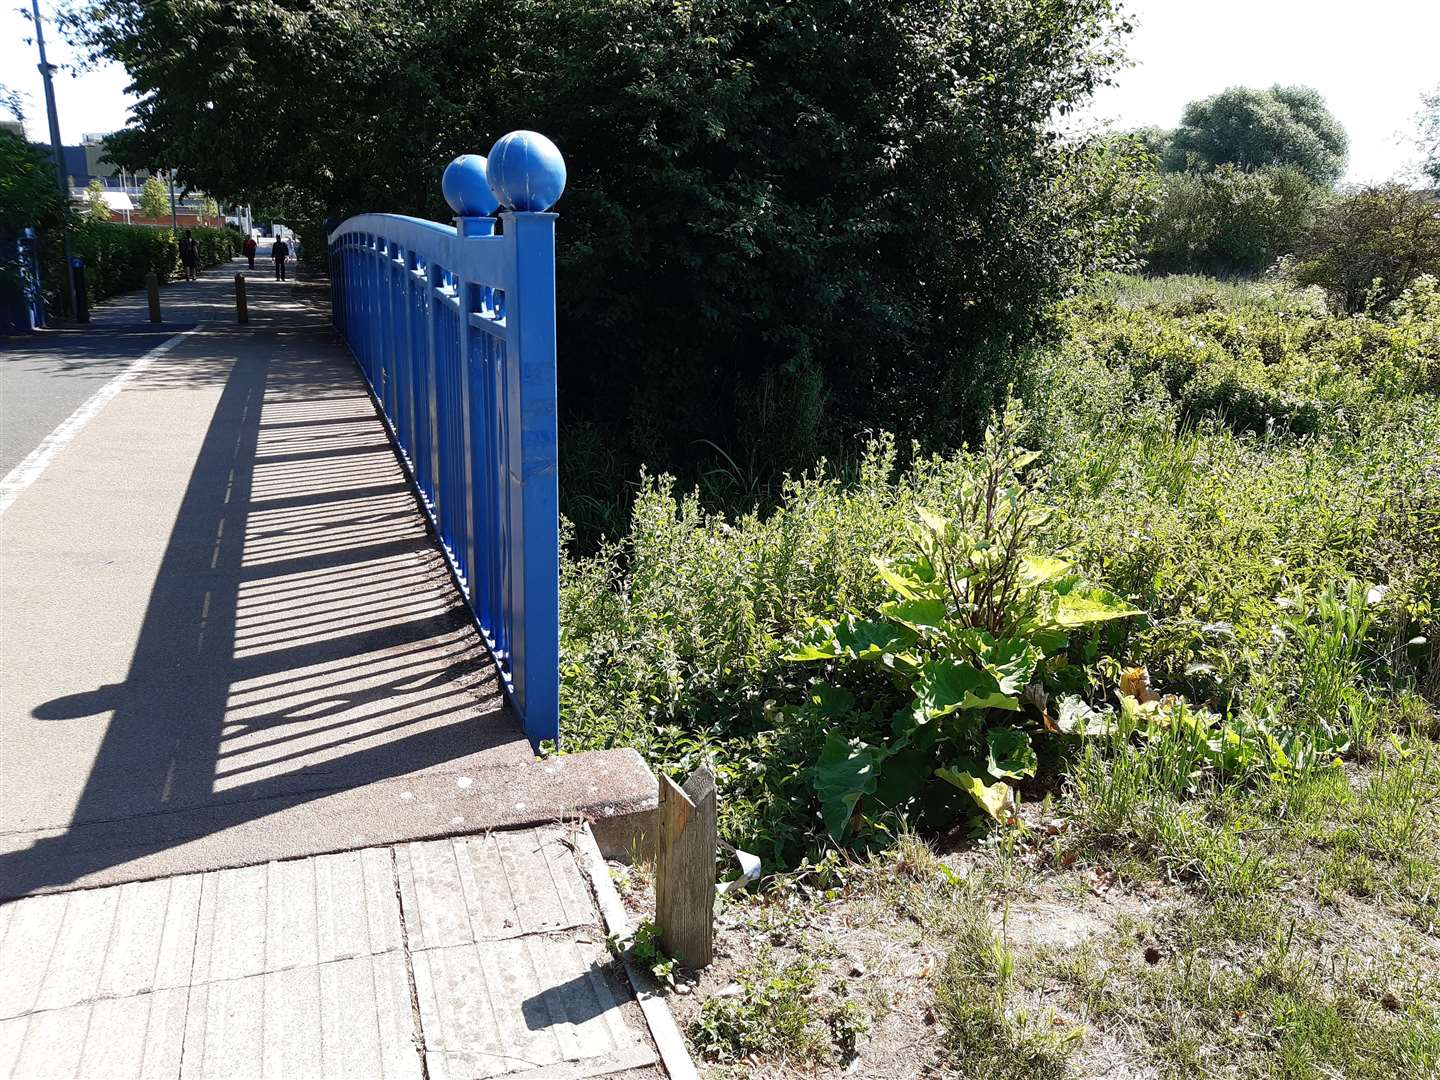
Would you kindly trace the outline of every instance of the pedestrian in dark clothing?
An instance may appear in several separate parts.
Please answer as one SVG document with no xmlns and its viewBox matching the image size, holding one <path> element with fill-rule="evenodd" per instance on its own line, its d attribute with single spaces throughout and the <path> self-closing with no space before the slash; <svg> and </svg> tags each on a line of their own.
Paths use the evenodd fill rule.
<svg viewBox="0 0 1440 1080">
<path fill-rule="evenodd" d="M 253 235 L 247 235 L 242 245 L 242 251 L 248 262 L 248 268 L 253 271 L 255 268 L 255 259 L 258 245 Z"/>
<path fill-rule="evenodd" d="M 290 253 L 289 245 L 283 237 L 277 236 L 272 246 L 272 252 L 275 263 L 275 279 L 282 281 L 287 280 L 286 271 L 286 262 Z"/>
<path fill-rule="evenodd" d="M 190 230 L 186 230 L 184 235 L 179 243 L 179 252 L 186 280 L 194 281 L 197 275 L 198 259 L 198 246 Z"/>
</svg>

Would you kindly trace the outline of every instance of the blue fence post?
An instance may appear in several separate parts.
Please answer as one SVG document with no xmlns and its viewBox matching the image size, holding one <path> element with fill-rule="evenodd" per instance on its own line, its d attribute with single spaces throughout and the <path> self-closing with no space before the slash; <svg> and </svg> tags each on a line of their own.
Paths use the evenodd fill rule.
<svg viewBox="0 0 1440 1080">
<path fill-rule="evenodd" d="M 559 734 L 559 549 L 554 256 L 556 215 L 547 212 L 565 188 L 565 164 L 552 142 L 532 132 L 514 132 L 498 140 L 487 159 L 466 154 L 447 167 L 441 187 L 456 216 L 454 227 L 393 215 L 359 215 L 330 231 L 334 318 L 367 380 L 498 668 L 503 685 L 533 746 Z M 503 235 L 495 235 L 492 212 L 503 206 Z"/>
<path fill-rule="evenodd" d="M 460 281 L 460 333 L 459 350 L 462 470 L 465 500 L 460 515 L 466 524 L 464 559 L 468 597 L 483 632 L 490 633 L 488 613 L 483 610 L 482 590 L 488 587 L 488 575 L 482 569 L 482 541 L 489 511 L 488 501 L 483 498 L 485 480 L 483 447 L 490 426 L 488 412 L 484 410 L 483 380 L 487 367 L 489 337 L 471 324 L 470 314 L 481 310 L 483 286 Z M 463 240 L 493 237 L 495 222 L 492 215 L 499 205 L 489 186 L 485 157 L 468 153 L 453 160 L 442 175 L 442 192 L 454 213 L 457 236 Z"/>
<path fill-rule="evenodd" d="M 559 694 L 558 578 L 559 570 L 558 501 L 558 452 L 556 382 L 554 252 L 556 214 L 535 212 L 503 213 L 502 226 L 513 263 L 511 288 L 506 294 L 507 320 L 511 322 L 515 351 L 508 374 L 510 490 L 511 604 L 515 614 L 511 637 L 512 671 L 523 696 L 521 707 L 534 726 L 526 731 L 533 741 L 558 738 Z"/>
<path fill-rule="evenodd" d="M 559 706 L 559 567 L 555 293 L 555 215 L 547 212 L 565 190 L 566 166 L 555 144 L 538 133 L 517 130 L 498 139 L 489 156 L 486 169 L 493 194 L 508 212 L 501 215 L 511 270 L 504 303 L 515 355 L 508 375 L 511 508 L 512 669 L 516 686 L 524 693 L 521 708 L 531 743 L 558 738 Z"/>
</svg>

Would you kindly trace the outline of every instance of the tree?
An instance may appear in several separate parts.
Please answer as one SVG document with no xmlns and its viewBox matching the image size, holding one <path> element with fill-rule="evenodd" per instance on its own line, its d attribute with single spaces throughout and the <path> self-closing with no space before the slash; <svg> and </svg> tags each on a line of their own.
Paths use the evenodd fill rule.
<svg viewBox="0 0 1440 1080">
<path fill-rule="evenodd" d="M 1435 92 L 1422 98 L 1423 105 L 1419 118 L 1419 145 L 1422 155 L 1421 171 L 1435 186 L 1440 187 L 1440 87 Z"/>
<path fill-rule="evenodd" d="M 0 129 L 0 237 L 14 239 L 25 227 L 54 228 L 63 224 L 66 207 L 58 192 L 53 164 L 49 156 L 25 140 L 6 130 Z"/>
<path fill-rule="evenodd" d="M 1124 137 L 1128 138 L 1141 148 L 1157 167 L 1164 161 L 1174 132 L 1157 126 L 1146 126 L 1124 133 Z"/>
<path fill-rule="evenodd" d="M 36 228 L 43 241 L 60 235 L 65 227 L 68 211 L 67 201 L 59 193 L 51 158 L 24 139 L 7 130 L 0 130 L 0 303 L 9 303 L 25 285 L 17 260 L 18 250 L 15 242 L 26 228 Z"/>
<path fill-rule="evenodd" d="M 97 220 L 104 221 L 110 220 L 112 216 L 112 211 L 104 196 L 104 186 L 98 178 L 90 181 L 86 188 L 85 199 L 86 205 L 91 217 Z"/>
<path fill-rule="evenodd" d="M 1432 193 L 1416 191 L 1396 182 L 1364 189 L 1341 196 L 1325 209 L 1301 242 L 1293 275 L 1301 284 L 1318 284 L 1327 290 L 1342 310 L 1353 312 L 1388 304 L 1423 274 L 1440 276 L 1440 202 Z"/>
<path fill-rule="evenodd" d="M 220 217 L 220 210 L 217 201 L 212 197 L 206 195 L 201 202 L 200 210 L 202 219 L 208 220 Z"/>
<path fill-rule="evenodd" d="M 640 457 L 671 466 L 719 447 L 752 448 L 762 470 L 800 467 L 856 429 L 882 424 L 938 442 L 978 432 L 1028 345 L 1048 327 L 1049 306 L 1113 248 L 1104 201 L 1052 196 L 1073 186 L 1092 160 L 1055 136 L 1052 119 L 1083 104 L 1120 61 L 1125 23 L 1110 0 L 807 0 L 697 0 L 673 6 L 640 0 L 331 0 L 300 5 L 271 0 L 199 5 L 185 0 L 83 0 L 71 25 L 91 49 L 126 66 L 139 99 L 134 111 L 148 152 L 175 162 L 182 183 L 226 201 L 278 205 L 313 221 L 368 209 L 449 218 L 438 191 L 442 168 L 457 152 L 486 151 L 498 135 L 517 127 L 546 131 L 568 157 L 571 185 L 560 207 L 560 382 L 564 420 L 600 423 L 630 468 Z M 303 64 L 274 64 L 275 55 L 306 57 Z"/>
<path fill-rule="evenodd" d="M 1343 127 L 1328 110 L 1321 94 L 1307 87 L 1277 85 L 1267 90 L 1235 87 L 1186 106 L 1181 125 L 1170 138 L 1164 164 L 1168 171 L 1207 171 L 1227 163 L 1250 171 L 1268 166 L 1293 166 L 1319 185 L 1333 185 L 1344 172 L 1349 142 Z"/>
<path fill-rule="evenodd" d="M 169 213 L 170 205 L 166 186 L 157 176 L 151 175 L 145 180 L 140 193 L 140 209 L 143 215 L 150 218 L 163 218 Z"/>
<path fill-rule="evenodd" d="M 158 167 L 163 161 L 163 157 L 157 155 L 143 131 L 133 127 L 119 130 L 106 136 L 103 141 L 104 150 L 100 158 L 100 162 L 108 162 L 127 172 L 158 171 Z"/>
</svg>

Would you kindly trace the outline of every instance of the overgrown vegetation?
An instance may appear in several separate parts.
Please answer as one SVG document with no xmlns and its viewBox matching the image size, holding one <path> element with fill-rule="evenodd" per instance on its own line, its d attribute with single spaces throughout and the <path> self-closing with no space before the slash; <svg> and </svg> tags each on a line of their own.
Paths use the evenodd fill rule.
<svg viewBox="0 0 1440 1080">
<path fill-rule="evenodd" d="M 43 236 L 62 227 L 66 214 L 66 207 L 57 190 L 54 173 L 49 161 L 36 147 L 7 130 L 0 130 L 0 304 L 12 305 L 25 287 L 18 263 L 16 243 L 25 228 L 34 228 Z M 6 104 L 6 94 L 0 91 L 0 105 Z"/>
<path fill-rule="evenodd" d="M 1046 468 L 1026 489 L 1045 519 L 1025 548 L 1038 558 L 1064 558 L 1078 576 L 1146 614 L 1097 626 L 1044 653 L 1005 696 L 1021 706 L 988 712 L 977 732 L 1012 728 L 1025 735 L 1037 758 L 1010 772 L 1022 799 L 1052 790 L 1056 770 L 1086 752 L 1076 726 L 1161 747 L 1184 732 L 1171 772 L 1240 782 L 1318 767 L 1338 756 L 1363 761 L 1406 723 L 1396 703 L 1407 686 L 1433 704 L 1440 681 L 1436 604 L 1440 591 L 1440 409 L 1437 405 L 1440 305 L 1433 282 L 1423 281 L 1387 308 L 1357 318 L 1327 315 L 1322 297 L 1278 284 L 1231 286 L 1175 278 L 1160 286 L 1124 278 L 1066 305 L 1064 344 L 1037 354 L 1011 421 Z M 824 844 L 817 770 L 828 746 L 893 746 L 906 735 L 892 723 L 911 683 L 875 677 L 872 663 L 841 664 L 817 682 L 813 665 L 785 660 L 815 642 L 816 623 L 851 634 L 899 599 L 874 561 L 915 556 L 913 532 L 924 511 L 950 521 L 986 473 L 985 449 L 899 461 L 893 441 L 877 439 L 850 461 L 790 480 L 778 510 L 730 520 L 705 512 L 696 494 L 677 498 L 670 480 L 644 479 L 629 535 L 563 567 L 563 736 L 568 746 L 635 745 L 661 768 L 682 773 L 704 759 L 717 767 L 725 837 L 781 866 Z M 972 813 L 974 800 L 949 784 L 930 785 L 907 801 L 884 789 L 884 769 L 837 818 L 850 843 L 881 843 L 899 811 L 934 826 Z M 966 750 L 994 781 L 990 741 L 982 735 Z M 1128 682 L 1129 713 L 1116 695 L 1129 668 L 1148 671 Z"/>
</svg>

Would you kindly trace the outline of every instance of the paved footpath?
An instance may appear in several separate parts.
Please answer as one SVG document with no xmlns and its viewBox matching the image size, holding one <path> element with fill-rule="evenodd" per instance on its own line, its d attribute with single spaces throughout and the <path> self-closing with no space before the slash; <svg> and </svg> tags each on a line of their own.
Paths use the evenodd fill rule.
<svg viewBox="0 0 1440 1080">
<path fill-rule="evenodd" d="M 118 372 L 0 483 L 0 900 L 0 947 L 0 1076 L 443 1076 L 656 1074 L 654 1048 L 626 983 L 610 969 L 590 879 L 577 868 L 575 837 L 549 822 L 653 805 L 653 780 L 628 751 L 537 760 L 521 734 L 349 355 L 330 332 L 323 285 L 250 279 L 251 324 L 233 324 L 232 276 L 239 263 L 166 291 L 166 317 L 190 327 L 133 360 L 116 348 Z M 97 349 L 144 319 L 143 294 L 98 307 L 88 337 Z M 0 339 L 0 365 L 43 363 L 36 339 Z"/>
<path fill-rule="evenodd" d="M 605 934 L 571 834 L 555 827 L 409 844 L 39 897 L 0 907 L 0 962 L 7 974 L 0 988 L 0 1077 L 346 1077 L 405 1080 L 495 1077 L 653 1076 L 657 1054 L 622 971 L 609 959 Z"/>
</svg>

